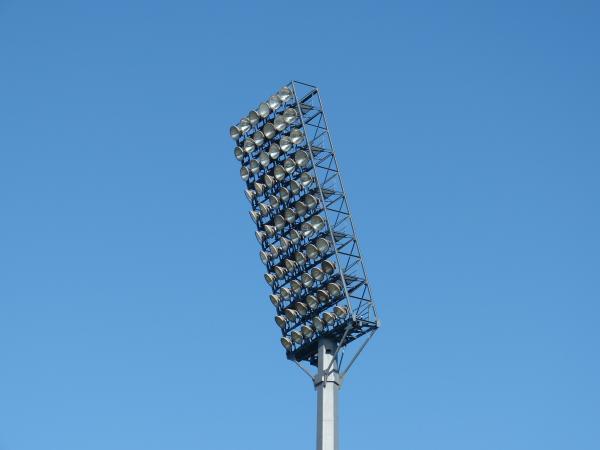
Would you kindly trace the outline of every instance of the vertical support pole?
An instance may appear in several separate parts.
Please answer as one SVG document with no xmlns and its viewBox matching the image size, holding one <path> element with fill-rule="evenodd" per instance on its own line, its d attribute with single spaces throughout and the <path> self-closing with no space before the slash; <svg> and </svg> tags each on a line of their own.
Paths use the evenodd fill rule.
<svg viewBox="0 0 600 450">
<path fill-rule="evenodd" d="M 318 372 L 315 378 L 315 387 L 317 391 L 317 450 L 339 450 L 338 413 L 339 374 L 337 364 L 334 358 L 337 344 L 331 340 L 324 338 L 319 341 L 318 348 Z"/>
</svg>

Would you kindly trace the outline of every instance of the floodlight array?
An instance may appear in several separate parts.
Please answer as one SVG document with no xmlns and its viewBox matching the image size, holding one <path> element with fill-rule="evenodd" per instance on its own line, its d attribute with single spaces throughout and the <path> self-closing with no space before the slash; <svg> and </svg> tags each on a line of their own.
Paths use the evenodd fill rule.
<svg viewBox="0 0 600 450">
<path fill-rule="evenodd" d="M 329 188 L 327 179 L 321 179 L 314 155 L 322 151 L 306 133 L 305 117 L 313 109 L 310 104 L 299 102 L 292 84 L 283 87 L 230 128 L 230 137 L 235 141 L 234 156 L 241 163 L 240 176 L 246 184 L 245 194 L 251 206 L 250 216 L 256 227 L 255 236 L 261 247 L 259 256 L 266 269 L 264 279 L 271 288 L 270 300 L 275 309 L 275 321 L 282 331 L 281 343 L 290 357 L 315 361 L 317 339 L 323 336 L 347 336 L 349 341 L 364 334 L 364 306 L 361 302 L 354 308 L 351 298 L 353 292 L 366 285 L 366 276 L 353 275 L 347 266 L 340 268 L 339 251 L 355 242 L 354 235 L 329 224 L 328 205 L 335 204 L 343 192 L 334 185 Z"/>
</svg>

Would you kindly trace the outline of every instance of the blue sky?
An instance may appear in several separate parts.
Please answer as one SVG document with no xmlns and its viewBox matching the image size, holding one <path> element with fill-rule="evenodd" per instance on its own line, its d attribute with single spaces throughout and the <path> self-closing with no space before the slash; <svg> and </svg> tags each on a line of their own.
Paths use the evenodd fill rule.
<svg viewBox="0 0 600 450">
<path fill-rule="evenodd" d="M 307 377 L 283 358 L 258 252 L 227 127 L 292 78 L 320 86 L 383 327 L 352 370 L 341 392 L 341 448 L 433 450 L 597 450 L 600 446 L 600 303 L 600 134 L 600 9 L 597 2 L 267 2 L 65 1 L 47 2 L 2 0 L 0 14 L 0 450 L 306 449 L 315 446 L 315 394 Z"/>
</svg>

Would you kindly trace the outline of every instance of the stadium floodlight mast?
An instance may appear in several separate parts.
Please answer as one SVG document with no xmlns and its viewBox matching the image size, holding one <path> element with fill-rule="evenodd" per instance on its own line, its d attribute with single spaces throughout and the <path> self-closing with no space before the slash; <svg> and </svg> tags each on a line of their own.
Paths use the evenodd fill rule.
<svg viewBox="0 0 600 450">
<path fill-rule="evenodd" d="M 236 143 L 233 156 L 241 163 L 240 176 L 246 184 L 245 194 L 251 205 L 250 215 L 256 226 L 255 235 L 261 247 L 259 256 L 266 269 L 264 278 L 271 288 L 270 300 L 275 308 L 275 322 L 281 329 L 281 342 L 289 359 L 297 364 L 311 379 L 317 391 L 317 450 L 339 450 L 338 417 L 338 391 L 348 371 L 380 325 L 359 247 L 318 89 L 314 86 L 294 80 L 252 110 L 235 125 L 230 127 L 230 136 Z M 352 352 L 343 366 L 345 351 Z M 311 374 L 310 366 L 317 366 L 316 374 Z"/>
</svg>

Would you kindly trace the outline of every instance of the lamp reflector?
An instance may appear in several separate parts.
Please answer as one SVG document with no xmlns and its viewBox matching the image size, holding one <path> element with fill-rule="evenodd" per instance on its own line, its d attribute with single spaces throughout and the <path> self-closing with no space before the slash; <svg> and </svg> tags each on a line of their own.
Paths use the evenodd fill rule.
<svg viewBox="0 0 600 450">
<path fill-rule="evenodd" d="M 339 296 L 343 290 L 343 286 L 339 283 L 335 282 L 327 284 L 327 285 L 326 289 L 331 298 L 335 298 Z"/>
<path fill-rule="evenodd" d="M 243 147 L 244 151 L 247 153 L 251 153 L 255 148 L 255 144 L 252 138 L 247 138 L 244 140 Z"/>
<path fill-rule="evenodd" d="M 289 185 L 291 193 L 294 195 L 298 194 L 302 189 L 302 185 L 298 182 L 295 180 L 291 180 Z"/>
<path fill-rule="evenodd" d="M 253 185 L 255 190 L 258 195 L 263 195 L 265 190 L 265 184 L 257 182 L 253 182 L 255 183 Z"/>
<path fill-rule="evenodd" d="M 286 127 L 287 129 L 287 124 L 285 121 L 283 116 L 279 115 L 274 120 L 273 125 L 274 123 L 274 128 L 279 132 L 283 131 Z"/>
<path fill-rule="evenodd" d="M 286 308 L 284 311 L 285 317 L 291 322 L 295 321 L 298 317 L 298 312 L 295 310 L 290 308 Z"/>
<path fill-rule="evenodd" d="M 260 165 L 264 168 L 265 168 L 269 165 L 271 160 L 269 155 L 267 152 L 263 151 L 259 154 L 258 158 Z"/>
<path fill-rule="evenodd" d="M 246 181 L 249 179 L 250 173 L 250 172 L 246 166 L 242 166 L 240 170 L 240 175 L 243 180 Z"/>
<path fill-rule="evenodd" d="M 251 125 L 254 126 L 260 121 L 260 117 L 257 111 L 253 110 L 251 110 L 248 114 L 248 120 L 249 120 Z"/>
<path fill-rule="evenodd" d="M 293 144 L 297 145 L 301 143 L 304 139 L 304 135 L 302 131 L 299 129 L 293 129 L 290 134 L 290 138 Z"/>
<path fill-rule="evenodd" d="M 262 250 L 259 252 L 259 256 L 262 263 L 266 265 L 269 261 L 271 257 L 269 253 Z"/>
<path fill-rule="evenodd" d="M 268 152 L 271 159 L 276 160 L 279 156 L 281 152 L 281 150 L 278 143 L 272 143 L 269 148 Z"/>
<path fill-rule="evenodd" d="M 318 238 L 315 242 L 315 244 L 318 250 L 321 255 L 325 255 L 329 248 L 329 242 L 327 239 L 323 238 Z"/>
<path fill-rule="evenodd" d="M 286 350 L 290 350 L 291 349 L 293 344 L 292 343 L 291 339 L 287 337 L 281 337 L 280 340 L 281 343 Z"/>
<path fill-rule="evenodd" d="M 270 108 L 274 111 L 280 107 L 281 105 L 281 101 L 277 95 L 272 95 L 268 100 L 268 104 Z"/>
<path fill-rule="evenodd" d="M 336 315 L 330 312 L 325 312 L 322 316 L 323 319 L 325 323 L 330 324 L 336 320 Z"/>
<path fill-rule="evenodd" d="M 249 213 L 252 219 L 255 223 L 259 223 L 258 222 L 261 216 L 259 212 L 258 211 L 250 210 Z"/>
<path fill-rule="evenodd" d="M 317 298 L 321 304 L 324 304 L 328 302 L 329 300 L 329 295 L 326 290 L 321 289 L 316 292 Z"/>
<path fill-rule="evenodd" d="M 281 181 L 285 178 L 287 174 L 283 166 L 279 165 L 277 165 L 274 170 L 274 174 L 275 178 L 277 181 Z"/>
<path fill-rule="evenodd" d="M 287 124 L 291 124 L 292 123 L 297 119 L 298 115 L 297 110 L 294 108 L 289 108 L 285 110 L 283 114 L 283 118 Z"/>
<path fill-rule="evenodd" d="M 314 317 L 312 321 L 312 323 L 316 331 L 319 332 L 323 331 L 325 325 L 324 321 L 320 318 L 318 317 Z"/>
<path fill-rule="evenodd" d="M 281 296 L 277 294 L 270 294 L 269 296 L 270 300 L 273 305 L 273 306 L 277 307 L 278 305 L 281 301 Z"/>
<path fill-rule="evenodd" d="M 297 244 L 301 239 L 302 236 L 301 235 L 297 230 L 294 229 L 289 232 L 290 241 L 291 240 L 293 244 Z"/>
<path fill-rule="evenodd" d="M 306 288 L 311 288 L 314 283 L 314 279 L 307 273 L 303 273 L 301 277 L 302 283 Z"/>
<path fill-rule="evenodd" d="M 235 158 L 239 161 L 242 161 L 244 156 L 244 152 L 242 148 L 238 146 L 236 146 L 234 150 L 234 154 Z"/>
<path fill-rule="evenodd" d="M 264 277 L 266 282 L 270 285 L 272 285 L 275 281 L 276 279 L 274 275 L 270 273 L 265 273 Z"/>
<path fill-rule="evenodd" d="M 310 223 L 316 232 L 320 231 L 325 225 L 325 220 L 319 215 L 315 215 L 310 219 Z"/>
<path fill-rule="evenodd" d="M 302 325 L 301 330 L 302 335 L 307 339 L 311 338 L 314 334 L 314 330 L 309 326 L 307 325 Z"/>
<path fill-rule="evenodd" d="M 283 237 L 281 237 L 280 242 L 280 246 L 282 251 L 284 252 L 288 250 L 291 244 L 291 243 L 287 238 Z"/>
<path fill-rule="evenodd" d="M 296 252 L 294 255 L 294 259 L 296 263 L 300 266 L 302 266 L 306 264 L 306 258 L 303 252 Z"/>
<path fill-rule="evenodd" d="M 290 137 L 288 136 L 282 136 L 279 142 L 280 147 L 283 152 L 285 152 L 289 151 L 292 147 L 292 142 Z"/>
<path fill-rule="evenodd" d="M 321 264 L 321 268 L 324 273 L 330 275 L 335 271 L 335 268 L 336 266 L 334 262 L 327 260 Z"/>
<path fill-rule="evenodd" d="M 267 122 L 269 123 L 266 123 L 262 130 L 262 133 L 263 131 L 265 137 L 270 140 L 274 138 L 276 136 L 277 132 L 274 126 L 271 122 Z"/>
<path fill-rule="evenodd" d="M 313 182 L 314 181 L 312 176 L 306 172 L 305 172 L 300 175 L 299 180 L 301 184 L 304 188 L 306 188 L 312 184 Z"/>
<path fill-rule="evenodd" d="M 310 157 L 306 151 L 303 150 L 299 150 L 295 155 L 295 161 L 300 168 L 306 167 L 310 160 Z"/>
<path fill-rule="evenodd" d="M 270 115 L 271 111 L 271 110 L 268 104 L 263 102 L 263 103 L 260 104 L 257 111 L 259 116 L 264 119 L 265 118 L 266 118 Z"/>
<path fill-rule="evenodd" d="M 248 201 L 252 202 L 256 195 L 256 191 L 247 189 L 245 191 L 246 198 L 247 196 Z"/>
<path fill-rule="evenodd" d="M 309 210 L 311 210 L 315 209 L 318 205 L 318 199 L 314 196 L 310 194 L 308 194 L 303 197 L 303 200 Z"/>
<path fill-rule="evenodd" d="M 242 133 L 240 129 L 236 126 L 231 126 L 230 129 L 229 134 L 230 132 L 230 136 L 233 140 L 237 140 L 240 138 Z"/>
<path fill-rule="evenodd" d="M 289 259 L 285 259 L 284 262 L 286 269 L 290 272 L 291 272 L 296 269 L 296 264 L 293 260 Z"/>
<path fill-rule="evenodd" d="M 298 201 L 294 203 L 294 208 L 296 212 L 300 217 L 304 216 L 307 212 L 308 211 L 307 206 L 304 202 L 300 201 Z"/>
<path fill-rule="evenodd" d="M 252 136 L 253 141 L 254 141 L 256 146 L 259 147 L 265 142 L 265 135 L 260 131 L 256 131 Z"/>
<path fill-rule="evenodd" d="M 299 294 L 302 290 L 302 283 L 299 281 L 295 279 L 290 282 L 290 284 L 291 288 L 294 293 Z"/>
<path fill-rule="evenodd" d="M 265 183 L 267 187 L 272 188 L 276 181 L 274 177 L 268 174 L 265 174 L 264 178 L 263 178 Z"/>
<path fill-rule="evenodd" d="M 293 158 L 289 158 L 285 160 L 283 166 L 285 171 L 289 174 L 293 173 L 296 168 L 296 163 Z"/>
<path fill-rule="evenodd" d="M 251 173 L 253 174 L 257 174 L 260 170 L 261 167 L 257 159 L 252 159 L 249 164 L 249 168 Z"/>
<path fill-rule="evenodd" d="M 295 307 L 299 314 L 302 316 L 306 315 L 308 312 L 308 307 L 305 303 L 299 302 L 298 301 L 295 305 Z"/>
<path fill-rule="evenodd" d="M 296 220 L 296 214 L 294 210 L 290 208 L 286 208 L 284 212 L 284 217 L 287 222 L 291 224 L 292 223 Z"/>
<path fill-rule="evenodd" d="M 317 299 L 314 295 L 310 294 L 305 299 L 306 302 L 310 309 L 314 310 L 314 309 L 318 308 L 319 304 L 318 300 Z"/>
<path fill-rule="evenodd" d="M 314 260 L 318 258 L 320 254 L 319 253 L 318 249 L 315 244 L 310 243 L 312 244 L 307 245 L 306 250 L 307 257 L 312 260 Z"/>
<path fill-rule="evenodd" d="M 279 198 L 274 195 L 270 195 L 268 198 L 270 206 L 273 208 L 276 208 L 279 204 Z"/>
<path fill-rule="evenodd" d="M 240 121 L 239 126 L 239 128 L 243 134 L 250 130 L 252 126 L 248 118 L 242 118 Z"/>
<path fill-rule="evenodd" d="M 311 269 L 311 275 L 315 280 L 320 282 L 321 281 L 324 279 L 325 275 L 323 271 L 317 267 L 315 267 Z"/>
<path fill-rule="evenodd" d="M 333 309 L 334 314 L 338 317 L 341 318 L 347 315 L 348 313 L 348 308 L 345 306 L 338 306 L 336 305 Z"/>
<path fill-rule="evenodd" d="M 283 230 L 284 226 L 285 228 L 286 222 L 282 215 L 277 215 L 274 219 L 274 225 L 277 230 Z"/>
<path fill-rule="evenodd" d="M 287 271 L 284 267 L 280 266 L 275 266 L 274 269 L 275 274 L 278 279 L 280 279 L 284 278 L 287 272 Z"/>
<path fill-rule="evenodd" d="M 268 215 L 271 209 L 270 206 L 265 203 L 262 202 L 258 204 L 259 210 L 261 215 L 264 217 Z"/>
<path fill-rule="evenodd" d="M 279 316 L 275 316 L 274 320 L 279 327 L 283 329 L 286 327 L 287 323 L 286 317 L 282 315 L 277 315 Z"/>
<path fill-rule="evenodd" d="M 290 88 L 286 86 L 284 86 L 278 91 L 277 95 L 279 98 L 281 102 L 286 102 L 292 96 L 292 92 Z"/>
<path fill-rule="evenodd" d="M 285 202 L 289 201 L 290 197 L 290 193 L 288 189 L 284 188 L 281 188 L 279 192 L 279 197 L 281 200 L 281 201 L 285 203 Z"/>
<path fill-rule="evenodd" d="M 299 331 L 295 330 L 294 329 L 291 333 L 291 337 L 294 343 L 295 342 L 297 344 L 301 344 L 303 340 L 303 336 Z"/>
</svg>

